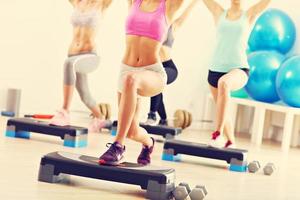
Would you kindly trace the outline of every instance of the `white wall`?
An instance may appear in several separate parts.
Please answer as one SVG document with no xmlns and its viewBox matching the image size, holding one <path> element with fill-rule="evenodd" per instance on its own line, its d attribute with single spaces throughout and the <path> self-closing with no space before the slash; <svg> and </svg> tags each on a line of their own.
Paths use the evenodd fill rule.
<svg viewBox="0 0 300 200">
<path fill-rule="evenodd" d="M 69 18 L 72 9 L 67 0 L 9 0 L 0 2 L 0 24 L 1 28 L 0 35 L 0 108 L 4 106 L 4 91 L 9 87 L 22 88 L 22 99 L 21 112 L 51 112 L 60 107 L 62 99 L 62 65 L 66 57 L 67 49 L 71 39 L 72 28 L 69 22 Z M 214 28 L 212 18 L 201 2 L 194 10 L 190 18 L 178 33 L 174 49 L 173 56 L 179 68 L 179 79 L 165 90 L 165 100 L 169 114 L 178 108 L 190 109 L 196 117 L 200 119 L 203 97 L 207 90 L 206 80 L 209 57 L 214 39 Z M 124 48 L 124 30 L 123 26 L 127 10 L 126 0 L 114 0 L 113 4 L 106 14 L 97 38 L 98 51 L 102 58 L 101 67 L 90 76 L 90 87 L 97 101 L 110 103 L 116 105 L 116 100 L 117 75 Z M 297 15 L 300 2 L 293 0 L 275 1 L 271 7 L 278 7 L 290 13 L 298 24 L 300 20 L 299 15 Z M 76 94 L 72 107 L 73 110 L 86 110 Z M 218 2 L 228 5 L 229 0 L 223 0 Z M 245 4 L 254 3 L 258 1 L 245 1 Z M 144 110 L 149 106 L 145 99 Z M 117 106 L 113 106 L 115 112 Z"/>
</svg>

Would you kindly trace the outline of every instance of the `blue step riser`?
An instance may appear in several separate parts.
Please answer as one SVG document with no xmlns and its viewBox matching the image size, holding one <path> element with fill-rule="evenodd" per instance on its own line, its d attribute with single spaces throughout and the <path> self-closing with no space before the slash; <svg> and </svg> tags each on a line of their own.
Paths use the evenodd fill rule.
<svg viewBox="0 0 300 200">
<path fill-rule="evenodd" d="M 76 141 L 72 140 L 64 140 L 64 144 L 63 145 L 67 147 L 73 147 L 71 148 L 82 147 L 86 147 L 87 145 L 87 140 Z"/>
<path fill-rule="evenodd" d="M 17 138 L 30 139 L 30 132 L 23 131 L 19 131 L 15 132 L 16 131 L 11 131 L 7 130 L 5 135 L 8 137 Z"/>
<path fill-rule="evenodd" d="M 117 134 L 117 130 L 112 129 L 111 131 L 111 135 L 114 136 L 118 135 Z"/>
<path fill-rule="evenodd" d="M 167 154 L 163 154 L 162 156 L 162 160 L 168 161 L 179 162 L 181 161 L 181 155 L 177 155 Z"/>
<path fill-rule="evenodd" d="M 229 169 L 230 171 L 241 172 L 247 172 L 247 166 L 242 166 L 234 165 L 230 165 Z"/>
</svg>

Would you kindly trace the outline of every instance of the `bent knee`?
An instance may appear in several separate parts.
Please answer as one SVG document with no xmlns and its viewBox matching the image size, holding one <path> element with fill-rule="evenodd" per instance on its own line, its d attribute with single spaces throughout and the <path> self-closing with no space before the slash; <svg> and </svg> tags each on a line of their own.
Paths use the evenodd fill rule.
<svg viewBox="0 0 300 200">
<path fill-rule="evenodd" d="M 124 87 L 127 88 L 133 88 L 137 87 L 139 79 L 138 78 L 134 73 L 131 73 L 127 74 L 124 78 Z"/>
<path fill-rule="evenodd" d="M 218 83 L 218 90 L 223 93 L 231 92 L 230 91 L 230 85 L 224 80 L 220 79 Z"/>
</svg>

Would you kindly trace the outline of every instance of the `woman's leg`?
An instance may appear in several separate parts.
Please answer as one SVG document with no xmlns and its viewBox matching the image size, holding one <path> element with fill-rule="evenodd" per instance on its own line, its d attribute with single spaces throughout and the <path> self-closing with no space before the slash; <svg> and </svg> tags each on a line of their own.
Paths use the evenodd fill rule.
<svg viewBox="0 0 300 200">
<path fill-rule="evenodd" d="M 67 111 L 69 110 L 71 102 L 73 96 L 76 79 L 76 73 L 73 64 L 73 60 L 72 58 L 68 58 L 65 62 L 64 67 L 64 87 L 63 94 L 64 92 L 63 98 L 64 96 L 63 103 L 63 109 Z"/>
<path fill-rule="evenodd" d="M 145 129 L 139 126 L 139 120 L 140 106 L 141 100 L 139 97 L 137 100 L 137 105 L 136 107 L 134 116 L 132 122 L 128 131 L 127 138 L 131 139 L 137 142 L 144 144 L 145 146 L 149 146 L 149 147 L 153 145 L 152 142 L 151 137 L 150 139 L 149 135 Z"/>
<path fill-rule="evenodd" d="M 163 65 L 167 75 L 167 83 L 168 85 L 172 83 L 176 80 L 178 76 L 178 72 L 177 68 L 175 64 L 172 60 L 168 60 L 170 61 L 163 62 Z"/>
<path fill-rule="evenodd" d="M 70 121 L 69 110 L 74 91 L 75 83 L 76 79 L 76 75 L 73 64 L 73 58 L 69 58 L 65 61 L 64 65 L 64 69 L 63 94 L 63 105 L 61 110 L 57 112 L 53 118 L 51 119 L 50 124 L 56 125 L 59 126 L 63 126 L 70 125 Z"/>
<path fill-rule="evenodd" d="M 157 119 L 156 117 L 156 113 L 158 110 L 159 106 L 161 102 L 161 94 L 159 94 L 150 98 L 150 112 L 148 114 L 148 118 L 146 123 L 151 125 L 155 123 Z"/>
<path fill-rule="evenodd" d="M 163 98 L 163 93 L 161 93 L 161 102 L 158 109 L 158 113 L 161 119 L 160 118 L 159 124 L 162 125 L 168 125 L 167 122 L 167 116 L 164 103 Z"/>
<path fill-rule="evenodd" d="M 93 115 L 97 118 L 103 118 L 102 114 L 100 113 L 100 109 L 96 102 L 93 98 L 91 94 L 89 89 L 88 82 L 87 74 L 76 73 L 77 77 L 76 82 L 76 88 L 83 103 L 92 111 Z"/>
<path fill-rule="evenodd" d="M 122 94 L 119 93 L 119 105 L 118 126 L 117 135 L 114 143 L 110 147 L 99 159 L 99 164 L 108 164 L 113 165 L 117 164 L 122 160 L 125 147 L 123 144 L 126 137 L 143 144 L 143 148 L 141 153 L 137 161 L 142 164 L 146 164 L 150 163 L 150 154 L 152 153 L 154 145 L 154 141 L 148 134 L 145 130 L 139 127 L 138 112 L 139 114 L 139 104 L 138 95 L 145 96 L 153 96 L 159 93 L 163 90 L 164 84 L 163 79 L 159 73 L 151 71 L 140 71 L 138 72 L 133 72 L 129 73 L 124 77 L 123 88 Z"/>
<path fill-rule="evenodd" d="M 69 111 L 70 106 L 74 91 L 74 85 L 64 85 L 63 88 L 63 106 L 62 106 L 64 110 Z"/>
<path fill-rule="evenodd" d="M 124 78 L 123 89 L 121 97 L 119 106 L 118 125 L 118 134 L 116 138 L 116 142 L 123 144 L 125 137 L 127 137 L 129 129 L 133 121 L 137 106 L 137 101 L 138 95 L 145 96 L 153 96 L 158 94 L 163 91 L 164 83 L 163 79 L 159 73 L 147 70 L 148 71 L 141 71 L 128 73 Z M 150 137 L 142 143 L 146 146 L 151 145 L 151 141 Z M 130 139 L 136 140 L 135 135 Z"/>
<path fill-rule="evenodd" d="M 167 83 L 168 85 L 172 83 L 176 80 L 178 75 L 178 71 L 176 67 L 176 66 L 172 60 L 168 60 L 170 61 L 163 62 L 163 65 L 167 75 Z M 167 125 L 167 116 L 165 107 L 163 99 L 163 93 L 161 93 L 160 103 L 157 111 L 158 111 L 159 114 L 161 119 L 159 124 L 163 125 Z"/>
<path fill-rule="evenodd" d="M 231 139 L 230 140 L 234 145 L 235 141 L 234 137 L 233 137 L 230 138 L 231 137 L 229 136 L 234 136 L 234 131 L 230 117 L 228 117 L 225 123 L 224 129 L 224 133 L 228 139 L 229 138 Z M 214 100 L 215 104 L 217 104 L 218 90 L 219 89 L 212 86 L 210 86 L 210 90 Z"/>
<path fill-rule="evenodd" d="M 105 125 L 105 121 L 103 116 L 100 111 L 100 109 L 96 102 L 92 97 L 88 86 L 88 81 L 87 74 L 75 73 L 77 74 L 76 87 L 76 88 L 83 103 L 90 109 L 93 114 L 94 118 L 89 125 L 88 130 L 89 128 L 89 132 L 96 133 L 100 132 L 101 130 Z"/>
<path fill-rule="evenodd" d="M 230 97 L 230 92 L 236 90 L 238 90 L 244 87 L 248 80 L 248 76 L 247 75 L 243 70 L 239 69 L 235 69 L 220 78 L 218 82 L 217 104 L 217 113 L 216 126 L 216 130 L 220 132 L 221 133 L 223 133 L 224 128 L 228 118 L 228 113 Z M 231 133 L 226 132 L 226 136 L 229 141 L 234 142 L 234 138 L 233 131 L 229 132 Z"/>
</svg>

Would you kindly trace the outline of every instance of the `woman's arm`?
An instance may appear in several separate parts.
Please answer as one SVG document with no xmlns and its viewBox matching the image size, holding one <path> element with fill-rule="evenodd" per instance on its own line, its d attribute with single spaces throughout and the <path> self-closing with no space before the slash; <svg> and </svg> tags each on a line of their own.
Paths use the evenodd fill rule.
<svg viewBox="0 0 300 200">
<path fill-rule="evenodd" d="M 218 22 L 219 18 L 223 13 L 224 12 L 224 8 L 219 4 L 216 1 L 212 0 L 203 0 L 204 3 L 208 9 L 212 14 L 216 23 Z"/>
<path fill-rule="evenodd" d="M 102 3 L 102 11 L 106 10 L 111 4 L 112 2 L 112 0 L 103 0 Z"/>
<path fill-rule="evenodd" d="M 183 4 L 185 0 L 166 0 L 166 4 L 167 16 L 169 23 L 173 23 L 173 19 L 176 12 L 180 9 Z"/>
<path fill-rule="evenodd" d="M 76 5 L 78 1 L 79 0 L 69 0 L 69 2 L 73 5 L 71 6 L 76 6 Z"/>
<path fill-rule="evenodd" d="M 267 7 L 270 4 L 271 0 L 260 0 L 258 3 L 249 8 L 248 12 L 247 10 L 247 15 L 249 19 L 250 23 L 252 23 L 258 15 L 262 13 Z"/>
<path fill-rule="evenodd" d="M 172 25 L 175 29 L 181 26 L 185 21 L 190 14 L 191 11 L 199 0 L 192 0 L 192 1 L 189 5 L 180 16 L 180 17 L 177 18 Z"/>
<path fill-rule="evenodd" d="M 127 0 L 128 2 L 128 7 L 130 8 L 132 5 L 134 0 Z"/>
</svg>

